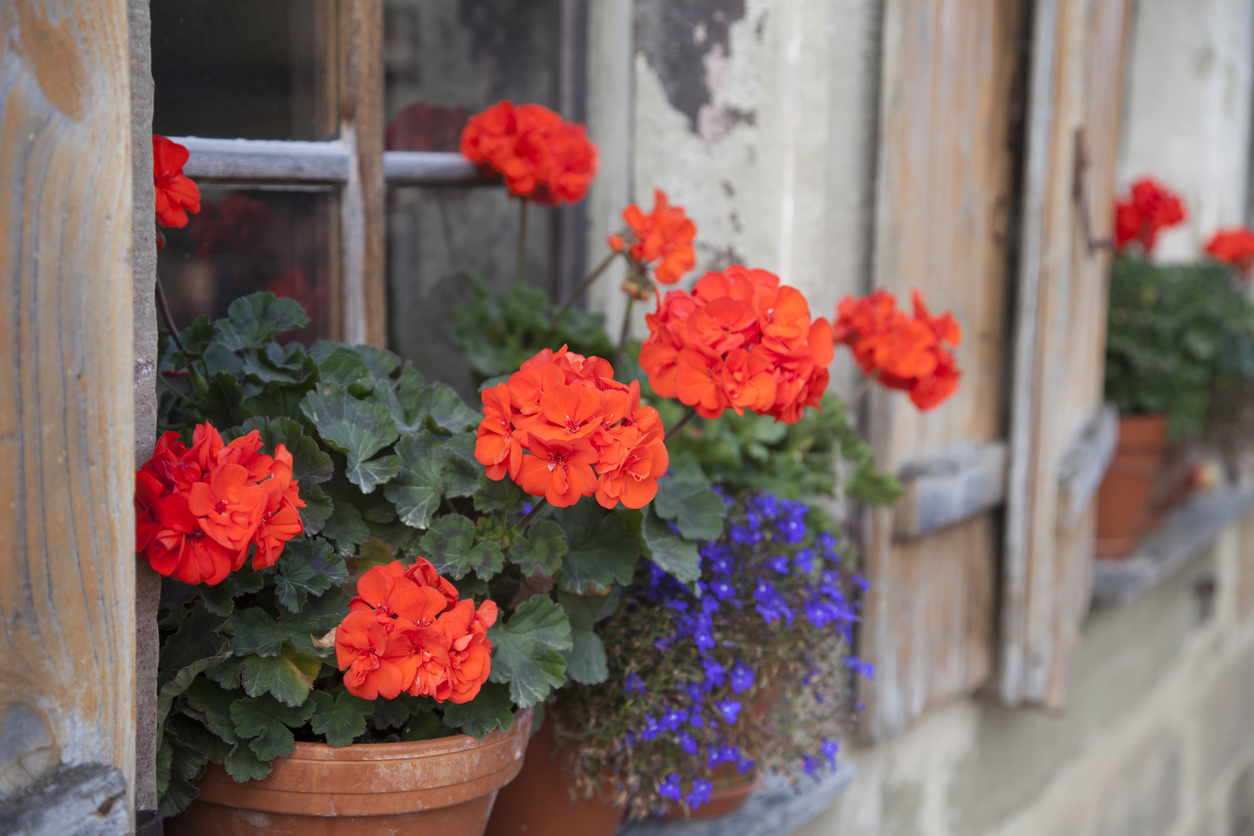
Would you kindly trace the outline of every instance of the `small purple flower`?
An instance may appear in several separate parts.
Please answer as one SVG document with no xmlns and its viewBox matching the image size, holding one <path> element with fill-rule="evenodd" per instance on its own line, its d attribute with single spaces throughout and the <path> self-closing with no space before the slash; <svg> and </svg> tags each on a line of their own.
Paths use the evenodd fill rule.
<svg viewBox="0 0 1254 836">
<path fill-rule="evenodd" d="M 798 550 L 793 560 L 793 564 L 797 571 L 803 574 L 810 574 L 815 570 L 816 558 L 812 550 L 806 548 Z"/>
<path fill-rule="evenodd" d="M 874 680 L 874 667 L 872 663 L 860 659 L 854 656 L 848 656 L 845 661 L 848 668 L 855 673 L 860 674 L 869 680 Z"/>
<path fill-rule="evenodd" d="M 708 691 L 722 686 L 726 680 L 726 673 L 722 665 L 713 659 L 703 658 L 702 662 L 704 669 L 706 687 L 702 690 Z"/>
<path fill-rule="evenodd" d="M 675 598 L 671 598 L 664 601 L 664 606 L 678 612 L 687 612 L 689 609 L 689 604 L 686 602 Z"/>
<path fill-rule="evenodd" d="M 726 697 L 724 700 L 715 703 L 714 707 L 719 713 L 728 725 L 735 725 L 739 714 L 743 709 L 743 705 L 739 702 Z"/>
<path fill-rule="evenodd" d="M 657 792 L 660 797 L 676 801 L 682 800 L 682 791 L 680 783 L 680 777 L 677 773 L 673 773 L 668 776 L 658 785 Z"/>
<path fill-rule="evenodd" d="M 684 799 L 689 806 L 694 810 L 698 808 L 704 803 L 709 803 L 711 791 L 713 787 L 712 783 L 704 779 L 698 777 L 693 779 L 693 789 Z"/>
<path fill-rule="evenodd" d="M 643 680 L 636 672 L 632 671 L 627 674 L 624 683 L 624 687 L 627 693 L 643 693 L 647 690 Z"/>
<path fill-rule="evenodd" d="M 735 763 L 740 757 L 740 751 L 738 746 L 734 745 L 719 746 L 711 747 L 707 759 L 707 764 L 709 769 L 713 770 L 722 763 Z"/>
<path fill-rule="evenodd" d="M 820 751 L 830 764 L 834 767 L 839 750 L 839 742 L 826 737 L 822 742 Z"/>
<path fill-rule="evenodd" d="M 687 721 L 688 717 L 688 712 L 684 709 L 673 709 L 663 714 L 658 724 L 663 728 L 670 731 L 676 731 L 680 725 Z"/>
<path fill-rule="evenodd" d="M 756 762 L 754 759 L 750 759 L 742 754 L 737 762 L 737 770 L 740 774 L 744 774 L 750 771 L 755 766 Z"/>
<path fill-rule="evenodd" d="M 680 747 L 683 751 L 691 755 L 697 755 L 698 747 L 697 741 L 691 735 L 686 732 L 680 731 L 677 736 Z"/>
<path fill-rule="evenodd" d="M 696 712 L 692 712 L 689 717 L 689 724 L 691 727 L 699 729 L 704 728 L 705 722 L 704 716 Z"/>
<path fill-rule="evenodd" d="M 813 775 L 817 765 L 813 758 L 806 754 L 803 759 L 803 764 L 804 770 L 807 775 Z"/>
<path fill-rule="evenodd" d="M 790 564 L 789 559 L 784 555 L 774 557 L 769 560 L 767 565 L 778 574 L 784 575 L 788 575 L 790 571 Z"/>
<path fill-rule="evenodd" d="M 733 693 L 738 695 L 753 687 L 755 680 L 755 675 L 753 670 L 741 660 L 737 660 L 729 673 L 729 680 L 731 689 Z"/>
<path fill-rule="evenodd" d="M 734 586 L 729 582 L 722 580 L 715 580 L 709 586 L 710 590 L 714 596 L 720 600 L 726 600 L 733 597 L 737 594 Z"/>
<path fill-rule="evenodd" d="M 655 718 L 651 715 L 645 715 L 644 720 L 644 728 L 640 732 L 640 739 L 644 741 L 651 741 L 658 738 L 662 730 Z"/>
<path fill-rule="evenodd" d="M 688 684 L 685 690 L 687 695 L 694 703 L 699 704 L 704 700 L 704 693 L 701 684 L 693 682 Z"/>
</svg>

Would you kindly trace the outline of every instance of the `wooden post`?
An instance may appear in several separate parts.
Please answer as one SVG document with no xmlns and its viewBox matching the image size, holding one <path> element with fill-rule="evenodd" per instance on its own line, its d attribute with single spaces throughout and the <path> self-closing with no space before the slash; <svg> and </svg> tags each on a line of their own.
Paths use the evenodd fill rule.
<svg viewBox="0 0 1254 836">
<path fill-rule="evenodd" d="M 0 5 L 0 339 L 0 578 L 0 832 L 129 833 L 133 811 L 134 730 L 135 588 L 132 493 L 134 445 L 131 245 L 132 223 L 131 117 L 127 0 L 10 0 Z"/>
</svg>

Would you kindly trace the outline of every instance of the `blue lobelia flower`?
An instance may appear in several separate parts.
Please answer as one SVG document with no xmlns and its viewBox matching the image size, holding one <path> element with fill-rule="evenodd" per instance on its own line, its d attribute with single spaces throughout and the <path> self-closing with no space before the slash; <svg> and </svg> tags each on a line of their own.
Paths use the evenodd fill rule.
<svg viewBox="0 0 1254 836">
<path fill-rule="evenodd" d="M 693 779 L 693 789 L 684 799 L 693 810 L 699 808 L 701 804 L 710 802 L 710 795 L 714 785 L 709 781 L 698 777 Z"/>
<path fill-rule="evenodd" d="M 739 702 L 726 697 L 725 699 L 714 704 L 714 707 L 719 713 L 727 724 L 732 725 L 736 723 L 739 714 L 743 709 L 743 705 Z"/>
<path fill-rule="evenodd" d="M 646 690 L 646 686 L 642 678 L 636 672 L 632 671 L 626 675 L 624 682 L 624 688 L 627 693 L 644 693 Z"/>
<path fill-rule="evenodd" d="M 731 689 L 733 693 L 738 695 L 753 687 L 755 680 L 755 675 L 753 670 L 745 663 L 738 659 L 729 673 L 729 680 Z"/>
<path fill-rule="evenodd" d="M 678 801 L 682 799 L 681 779 L 677 773 L 671 773 L 658 785 L 657 792 L 660 797 Z"/>
</svg>

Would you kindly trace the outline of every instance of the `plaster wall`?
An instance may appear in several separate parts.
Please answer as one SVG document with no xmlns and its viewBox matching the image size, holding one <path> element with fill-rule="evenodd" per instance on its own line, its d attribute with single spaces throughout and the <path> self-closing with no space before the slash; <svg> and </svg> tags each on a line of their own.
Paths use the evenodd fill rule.
<svg viewBox="0 0 1254 836">
<path fill-rule="evenodd" d="M 1133 604 L 1093 611 L 1084 628 L 1080 646 L 1072 658 L 1068 706 L 1058 714 L 1010 709 L 973 699 L 950 704 L 885 744 L 848 753 L 856 769 L 854 781 L 831 808 L 800 831 L 798 836 L 1121 836 L 1235 836 L 1254 832 L 1254 619 L 1254 517 L 1230 527 L 1179 572 Z"/>
<path fill-rule="evenodd" d="M 1190 212 L 1186 223 L 1160 237 L 1156 257 L 1167 262 L 1196 258 L 1216 228 L 1250 222 L 1249 181 L 1251 104 L 1254 99 L 1254 3 L 1249 0 L 1133 0 L 1128 44 L 1122 138 L 1118 166 L 1119 191 L 1141 176 L 1152 175 L 1182 195 Z"/>
</svg>

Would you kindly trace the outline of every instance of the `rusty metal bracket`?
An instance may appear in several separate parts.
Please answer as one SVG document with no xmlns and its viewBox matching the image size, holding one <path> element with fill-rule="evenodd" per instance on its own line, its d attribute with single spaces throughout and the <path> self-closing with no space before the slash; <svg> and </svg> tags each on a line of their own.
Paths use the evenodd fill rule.
<svg viewBox="0 0 1254 836">
<path fill-rule="evenodd" d="M 1087 171 L 1090 165 L 1084 129 L 1082 125 L 1076 128 L 1074 136 L 1074 167 L 1072 189 L 1072 196 L 1079 219 L 1084 240 L 1090 257 L 1099 252 L 1113 249 L 1113 240 L 1109 237 L 1098 239 L 1093 236 L 1086 189 Z"/>
</svg>

